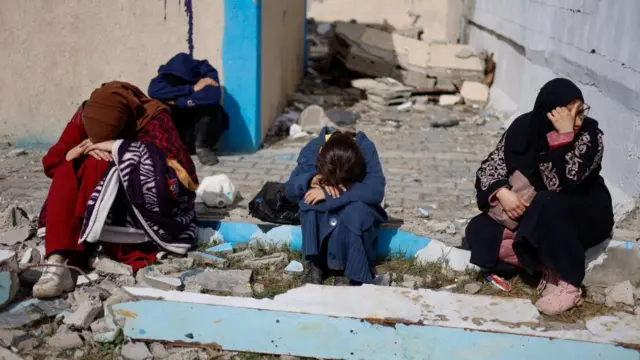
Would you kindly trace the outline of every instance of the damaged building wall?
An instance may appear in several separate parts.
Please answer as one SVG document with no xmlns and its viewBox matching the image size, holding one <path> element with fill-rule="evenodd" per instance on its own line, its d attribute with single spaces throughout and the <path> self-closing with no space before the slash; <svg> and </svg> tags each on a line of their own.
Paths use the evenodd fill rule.
<svg viewBox="0 0 640 360">
<path fill-rule="evenodd" d="M 632 198 L 640 196 L 640 126 L 640 60 L 637 56 L 640 46 L 636 39 L 640 29 L 640 2 L 633 0 L 623 0 L 612 2 L 593 0 L 571 0 L 559 5 L 553 0 L 470 0 L 468 35 L 469 43 L 478 49 L 485 49 L 494 53 L 497 64 L 497 72 L 491 95 L 492 106 L 509 112 L 511 117 L 531 109 L 539 88 L 547 81 L 557 76 L 568 77 L 577 83 L 583 91 L 586 101 L 591 107 L 591 116 L 598 120 L 605 134 L 605 153 L 603 173 L 612 191 L 618 217 L 632 206 Z"/>
<path fill-rule="evenodd" d="M 420 27 L 424 29 L 424 36 L 430 40 L 456 43 L 459 37 L 460 15 L 462 11 L 463 0 L 332 0 L 308 0 L 308 16 L 319 22 L 348 21 L 354 19 L 359 23 L 382 24 L 386 23 L 397 29 L 405 29 L 413 27 Z"/>
<path fill-rule="evenodd" d="M 7 0 L 2 2 L 0 13 L 0 70 L 0 135 L 12 140 L 46 144 L 55 141 L 79 104 L 86 99 L 94 88 L 109 80 L 124 80 L 134 83 L 146 92 L 150 79 L 155 76 L 159 66 L 178 52 L 187 52 L 188 19 L 184 2 L 155 0 L 151 2 L 84 0 L 51 1 L 45 0 Z M 220 70 L 222 63 L 221 51 L 224 22 L 224 1 L 193 2 L 193 22 L 194 56 L 206 58 Z"/>
<path fill-rule="evenodd" d="M 262 2 L 261 17 L 262 15 L 261 64 L 262 69 L 261 74 L 261 133 L 262 139 L 266 135 L 275 118 L 282 110 L 287 101 L 288 96 L 295 91 L 303 75 L 304 38 L 306 22 L 305 15 L 305 2 L 300 0 L 268 0 Z"/>
</svg>

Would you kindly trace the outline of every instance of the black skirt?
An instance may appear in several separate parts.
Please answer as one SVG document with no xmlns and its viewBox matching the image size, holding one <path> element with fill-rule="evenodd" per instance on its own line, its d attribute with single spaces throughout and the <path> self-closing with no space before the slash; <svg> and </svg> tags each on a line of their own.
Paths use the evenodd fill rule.
<svg viewBox="0 0 640 360">
<path fill-rule="evenodd" d="M 575 286 L 580 286 L 585 275 L 585 251 L 601 243 L 610 238 L 614 223 L 612 202 L 610 194 L 602 178 L 598 177 L 590 185 L 583 184 L 579 191 L 565 192 L 539 191 L 520 221 L 513 246 L 514 251 L 525 270 L 532 274 L 542 265 L 559 276 L 563 280 Z M 484 213 L 471 220 L 466 230 L 466 240 L 471 251 L 471 262 L 483 268 L 490 270 L 500 265 L 498 255 L 504 227 Z"/>
</svg>

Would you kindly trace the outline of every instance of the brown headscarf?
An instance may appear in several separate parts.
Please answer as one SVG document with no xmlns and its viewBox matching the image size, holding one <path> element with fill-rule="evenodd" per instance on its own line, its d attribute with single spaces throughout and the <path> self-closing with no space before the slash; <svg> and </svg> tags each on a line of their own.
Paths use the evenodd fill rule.
<svg viewBox="0 0 640 360">
<path fill-rule="evenodd" d="M 83 122 L 85 130 L 93 144 L 110 140 L 115 140 L 118 136 L 123 137 L 123 133 L 134 134 L 139 131 L 156 115 L 169 107 L 159 101 L 151 99 L 144 94 L 137 86 L 124 82 L 115 81 L 104 84 L 99 88 L 93 91 L 83 110 Z"/>
</svg>

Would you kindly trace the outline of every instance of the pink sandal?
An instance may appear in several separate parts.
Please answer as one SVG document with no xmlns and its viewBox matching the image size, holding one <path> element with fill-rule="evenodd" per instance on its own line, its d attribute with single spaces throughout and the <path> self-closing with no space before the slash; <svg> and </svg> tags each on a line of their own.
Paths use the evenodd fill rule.
<svg viewBox="0 0 640 360">
<path fill-rule="evenodd" d="M 543 276 L 537 288 L 537 292 L 543 297 L 549 295 L 557 289 L 559 281 L 559 277 L 547 269 L 545 267 L 543 270 Z"/>
<path fill-rule="evenodd" d="M 539 299 L 535 304 L 537 309 L 542 313 L 548 315 L 555 315 L 568 310 L 580 304 L 582 292 L 581 289 L 561 280 L 559 280 L 557 285 L 553 291 L 545 289 L 546 295 Z"/>
</svg>

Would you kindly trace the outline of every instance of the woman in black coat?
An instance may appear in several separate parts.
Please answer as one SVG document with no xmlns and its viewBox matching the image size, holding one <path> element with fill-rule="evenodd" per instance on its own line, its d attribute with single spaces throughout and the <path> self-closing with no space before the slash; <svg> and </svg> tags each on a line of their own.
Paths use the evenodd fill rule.
<svg viewBox="0 0 640 360">
<path fill-rule="evenodd" d="M 557 78 L 544 85 L 538 94 L 533 110 L 517 118 L 503 135 L 496 148 L 481 165 L 477 172 L 476 186 L 478 206 L 483 213 L 472 220 L 466 230 L 466 238 L 471 251 L 471 261 L 482 268 L 494 270 L 508 263 L 523 268 L 529 272 L 543 271 L 543 278 L 538 289 L 543 297 L 535 304 L 542 313 L 557 314 L 577 305 L 582 295 L 580 287 L 585 275 L 585 250 L 604 242 L 610 235 L 614 224 L 611 196 L 600 174 L 603 155 L 603 134 L 595 120 L 586 116 L 589 108 L 585 103 L 580 89 L 569 80 Z M 517 171 L 523 174 L 536 191 L 532 201 L 528 202 L 511 189 L 509 177 Z M 519 222 L 513 232 L 487 214 L 496 205 L 501 206 L 508 217 Z"/>
</svg>

